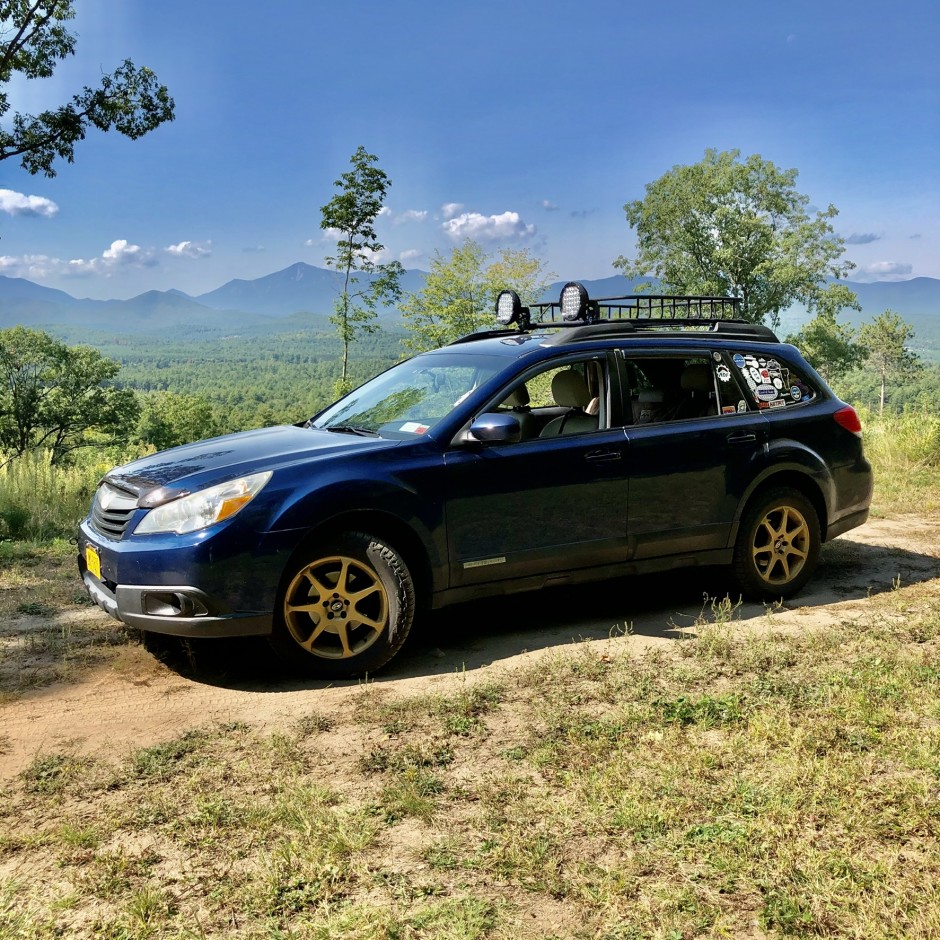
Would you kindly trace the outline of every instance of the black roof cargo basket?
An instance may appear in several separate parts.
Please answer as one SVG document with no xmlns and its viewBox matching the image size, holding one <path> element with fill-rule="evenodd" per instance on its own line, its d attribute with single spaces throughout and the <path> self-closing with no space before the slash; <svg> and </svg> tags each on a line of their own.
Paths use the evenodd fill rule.
<svg viewBox="0 0 940 940">
<path fill-rule="evenodd" d="M 497 321 L 504 326 L 515 324 L 522 331 L 537 327 L 559 327 L 578 328 L 574 335 L 566 330 L 553 342 L 561 343 L 602 336 L 631 335 L 648 332 L 667 333 L 682 331 L 704 332 L 755 340 L 778 342 L 776 335 L 768 327 L 740 319 L 740 298 L 709 296 L 643 294 L 591 299 L 585 287 L 580 282 L 568 282 L 562 289 L 558 301 L 535 304 L 524 308 L 517 293 L 511 290 L 503 291 L 496 300 Z"/>
</svg>

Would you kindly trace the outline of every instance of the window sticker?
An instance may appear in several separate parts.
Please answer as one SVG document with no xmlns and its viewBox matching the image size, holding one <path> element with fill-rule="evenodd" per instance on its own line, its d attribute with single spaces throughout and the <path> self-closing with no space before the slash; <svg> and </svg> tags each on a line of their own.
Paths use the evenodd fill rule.
<svg viewBox="0 0 940 940">
<path fill-rule="evenodd" d="M 757 401 L 759 408 L 765 409 L 769 407 L 778 408 L 812 400 L 815 396 L 814 389 L 806 384 L 800 374 L 792 370 L 781 360 L 755 355 L 746 351 L 730 352 L 732 360 L 740 375 Z M 743 412 L 749 410 L 746 404 Z"/>
<path fill-rule="evenodd" d="M 407 422 L 401 426 L 400 431 L 408 433 L 423 434 L 429 430 L 429 426 L 423 425 L 417 422 Z"/>
<path fill-rule="evenodd" d="M 739 400 L 737 407 L 737 413 L 745 413 L 749 410 L 745 400 Z"/>
<path fill-rule="evenodd" d="M 731 379 L 731 373 L 727 366 L 721 364 L 717 369 L 717 376 L 720 382 L 729 382 Z"/>
<path fill-rule="evenodd" d="M 717 364 L 721 362 L 721 354 L 717 351 L 713 351 L 712 356 L 714 360 Z"/>
<path fill-rule="evenodd" d="M 722 406 L 722 414 L 736 414 L 736 409 L 734 405 L 729 405 L 727 406 Z"/>
</svg>

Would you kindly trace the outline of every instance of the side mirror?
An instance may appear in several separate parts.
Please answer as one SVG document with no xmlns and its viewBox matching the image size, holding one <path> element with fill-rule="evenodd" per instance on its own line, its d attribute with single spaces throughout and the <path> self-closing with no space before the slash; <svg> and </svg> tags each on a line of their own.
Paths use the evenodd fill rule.
<svg viewBox="0 0 940 940">
<path fill-rule="evenodd" d="M 486 413 L 477 418 L 471 425 L 468 432 L 469 438 L 486 444 L 517 443 L 521 438 L 521 426 L 517 417 L 512 413 Z"/>
</svg>

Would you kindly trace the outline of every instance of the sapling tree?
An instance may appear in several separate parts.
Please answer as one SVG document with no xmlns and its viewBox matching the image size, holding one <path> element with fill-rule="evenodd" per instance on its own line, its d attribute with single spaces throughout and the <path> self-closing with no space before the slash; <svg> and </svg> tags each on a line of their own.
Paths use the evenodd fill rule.
<svg viewBox="0 0 940 940">
<path fill-rule="evenodd" d="M 391 183 L 386 173 L 376 165 L 377 158 L 360 145 L 351 158 L 351 169 L 334 182 L 339 191 L 322 209 L 321 228 L 336 236 L 336 253 L 326 259 L 328 265 L 338 271 L 342 278 L 342 287 L 337 297 L 331 318 L 342 342 L 342 361 L 341 376 L 336 385 L 337 394 L 344 394 L 350 387 L 348 376 L 349 346 L 360 332 L 371 332 L 376 329 L 377 307 L 380 303 L 395 304 L 401 297 L 400 279 L 404 271 L 399 262 L 380 263 L 376 260 L 385 249 L 378 239 L 374 226 Z"/>
</svg>

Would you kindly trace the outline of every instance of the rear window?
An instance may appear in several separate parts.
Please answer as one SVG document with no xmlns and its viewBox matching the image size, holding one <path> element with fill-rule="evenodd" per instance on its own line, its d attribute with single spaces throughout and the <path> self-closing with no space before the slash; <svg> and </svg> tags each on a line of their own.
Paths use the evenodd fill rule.
<svg viewBox="0 0 940 940">
<path fill-rule="evenodd" d="M 784 361 L 763 355 L 755 355 L 752 351 L 740 350 L 732 353 L 732 360 L 758 409 L 769 410 L 790 407 L 813 400 L 816 396 L 816 391 L 805 379 L 804 375 Z"/>
</svg>

